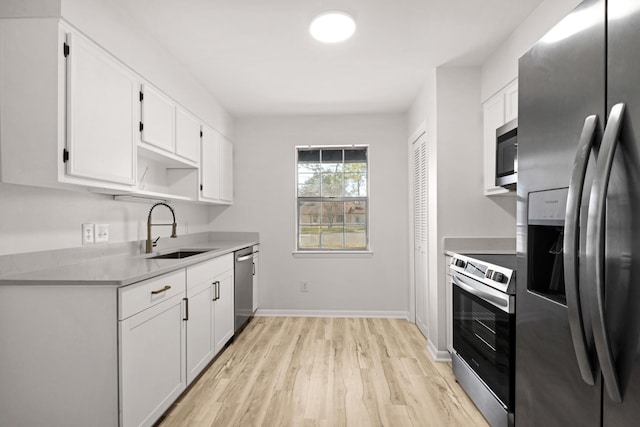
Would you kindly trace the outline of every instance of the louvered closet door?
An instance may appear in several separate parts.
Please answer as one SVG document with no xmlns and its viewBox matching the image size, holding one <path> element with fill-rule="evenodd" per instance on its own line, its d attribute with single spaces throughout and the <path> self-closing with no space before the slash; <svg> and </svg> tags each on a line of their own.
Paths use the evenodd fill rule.
<svg viewBox="0 0 640 427">
<path fill-rule="evenodd" d="M 428 176 L 427 163 L 427 147 L 425 134 L 422 134 L 413 144 L 413 202 L 414 246 L 414 271 L 416 324 L 426 337 L 428 321 L 427 264 L 428 220 L 428 203 L 427 180 Z"/>
</svg>

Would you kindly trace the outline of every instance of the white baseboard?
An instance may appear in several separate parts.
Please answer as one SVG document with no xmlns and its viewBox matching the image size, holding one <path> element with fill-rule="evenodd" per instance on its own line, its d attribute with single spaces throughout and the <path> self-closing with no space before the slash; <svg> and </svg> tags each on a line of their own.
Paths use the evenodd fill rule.
<svg viewBox="0 0 640 427">
<path fill-rule="evenodd" d="M 409 312 L 405 311 L 363 311 L 341 310 L 284 310 L 258 309 L 255 314 L 256 317 L 323 317 L 346 318 L 399 318 L 409 320 Z"/>
<path fill-rule="evenodd" d="M 451 362 L 451 354 L 446 350 L 442 351 L 437 349 L 430 340 L 427 339 L 427 348 L 430 355 L 435 362 Z"/>
</svg>

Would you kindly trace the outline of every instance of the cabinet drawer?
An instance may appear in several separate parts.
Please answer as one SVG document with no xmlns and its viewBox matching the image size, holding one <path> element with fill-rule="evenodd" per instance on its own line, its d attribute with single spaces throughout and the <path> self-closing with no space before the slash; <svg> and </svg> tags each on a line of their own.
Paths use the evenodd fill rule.
<svg viewBox="0 0 640 427">
<path fill-rule="evenodd" d="M 213 277 L 220 273 L 234 268 L 234 264 L 233 253 L 230 253 L 192 266 L 187 268 L 187 287 L 190 289 L 206 281 L 213 280 Z"/>
<path fill-rule="evenodd" d="M 153 306 L 185 291 L 186 280 L 184 268 L 180 270 L 124 287 L 118 290 L 119 304 L 119 320 L 125 319 L 141 311 Z"/>
</svg>

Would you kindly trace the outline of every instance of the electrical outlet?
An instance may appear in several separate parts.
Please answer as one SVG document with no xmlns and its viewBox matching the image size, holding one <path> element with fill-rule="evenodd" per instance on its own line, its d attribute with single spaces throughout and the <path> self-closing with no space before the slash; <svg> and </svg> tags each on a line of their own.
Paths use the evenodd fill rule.
<svg viewBox="0 0 640 427">
<path fill-rule="evenodd" d="M 109 241 L 109 224 L 96 224 L 95 227 L 95 243 L 104 243 Z"/>
<path fill-rule="evenodd" d="M 300 291 L 303 292 L 309 292 L 309 285 L 308 281 L 301 281 L 300 284 Z"/>
<path fill-rule="evenodd" d="M 82 243 L 83 245 L 87 245 L 94 244 L 95 240 L 94 239 L 94 224 L 82 224 Z"/>
</svg>

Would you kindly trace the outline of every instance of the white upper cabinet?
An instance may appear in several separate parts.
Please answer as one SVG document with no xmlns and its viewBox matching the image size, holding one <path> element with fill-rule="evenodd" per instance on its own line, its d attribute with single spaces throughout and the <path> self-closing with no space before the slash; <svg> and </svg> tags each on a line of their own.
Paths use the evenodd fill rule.
<svg viewBox="0 0 640 427">
<path fill-rule="evenodd" d="M 186 111 L 179 107 L 176 108 L 176 154 L 187 159 L 199 163 L 201 128 L 201 123 L 196 118 Z"/>
<path fill-rule="evenodd" d="M 231 142 L 222 136 L 220 148 L 220 199 L 225 202 L 231 203 L 233 200 L 233 146 Z"/>
<path fill-rule="evenodd" d="M 220 179 L 219 175 L 220 151 L 219 134 L 208 127 L 203 128 L 202 144 L 201 175 L 200 195 L 201 199 L 212 200 L 218 200 L 220 197 Z"/>
<path fill-rule="evenodd" d="M 0 19 L 0 172 L 0 181 L 6 183 L 68 189 L 86 189 L 107 194 L 223 204 L 230 204 L 233 196 L 232 143 L 207 125 L 210 144 L 202 144 L 201 133 L 204 122 L 122 62 L 64 21 L 56 18 L 35 18 L 31 19 Z"/>
<path fill-rule="evenodd" d="M 505 123 L 517 118 L 518 116 L 518 83 L 517 79 L 507 86 L 504 91 L 505 107 Z"/>
<path fill-rule="evenodd" d="M 79 188 L 77 186 L 108 188 L 130 191 L 135 183 L 135 145 L 138 117 L 136 104 L 138 82 L 135 75 L 120 62 L 80 34 L 55 19 L 0 19 L 0 106 L 1 174 L 3 182 L 48 187 Z"/>
<path fill-rule="evenodd" d="M 137 85 L 135 77 L 124 67 L 103 51 L 78 34 L 66 33 L 67 53 L 67 147 L 68 151 L 67 174 L 83 178 L 131 185 L 135 183 L 135 96 Z"/>
<path fill-rule="evenodd" d="M 484 176 L 484 195 L 514 194 L 506 189 L 495 185 L 496 165 L 496 130 L 501 126 L 517 117 L 518 109 L 518 82 L 517 79 L 486 101 L 483 106 Z"/>
<path fill-rule="evenodd" d="M 148 84 L 143 84 L 140 93 L 141 111 L 140 138 L 142 147 L 149 148 L 147 144 L 165 151 L 167 155 L 176 155 L 189 161 L 187 165 L 199 163 L 199 149 L 201 126 L 200 121 L 159 90 Z"/>
<path fill-rule="evenodd" d="M 143 84 L 141 88 L 141 141 L 165 150 L 171 153 L 175 152 L 175 129 L 176 107 L 173 101 L 149 84 Z"/>
<path fill-rule="evenodd" d="M 206 126 L 203 127 L 202 146 L 200 200 L 209 201 L 224 204 L 230 204 L 233 199 L 233 146 L 225 137 L 216 131 Z"/>
</svg>

